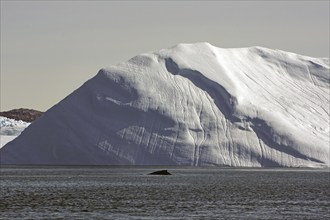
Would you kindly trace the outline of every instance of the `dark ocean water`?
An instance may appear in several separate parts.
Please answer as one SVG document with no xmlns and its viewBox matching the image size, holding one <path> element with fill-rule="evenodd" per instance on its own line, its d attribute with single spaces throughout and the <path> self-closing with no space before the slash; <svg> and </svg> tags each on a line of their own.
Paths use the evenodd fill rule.
<svg viewBox="0 0 330 220">
<path fill-rule="evenodd" d="M 87 166 L 2 166 L 0 169 L 1 173 L 0 190 L 0 219 L 7 219 L 330 219 L 330 174 L 329 169 L 324 170 L 316 169 L 248 169 L 226 168 L 164 167 L 152 166 L 142 167 Z M 151 176 L 146 174 L 161 169 L 166 169 L 174 175 L 168 176 Z"/>
</svg>

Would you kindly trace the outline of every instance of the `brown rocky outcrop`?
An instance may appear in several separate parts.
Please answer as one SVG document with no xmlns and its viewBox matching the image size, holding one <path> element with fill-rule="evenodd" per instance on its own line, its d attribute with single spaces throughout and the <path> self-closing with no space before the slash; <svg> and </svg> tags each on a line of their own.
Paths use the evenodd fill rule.
<svg viewBox="0 0 330 220">
<path fill-rule="evenodd" d="M 0 116 L 1 116 L 17 120 L 21 120 L 27 122 L 31 122 L 35 120 L 43 114 L 43 112 L 31 109 L 19 108 L 21 109 L 15 109 L 8 111 L 0 112 Z"/>
</svg>

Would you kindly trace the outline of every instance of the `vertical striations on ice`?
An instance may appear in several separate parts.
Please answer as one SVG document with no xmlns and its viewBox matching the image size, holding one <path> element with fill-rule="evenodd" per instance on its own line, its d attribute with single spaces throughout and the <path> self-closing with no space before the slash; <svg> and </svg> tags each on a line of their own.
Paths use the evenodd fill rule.
<svg viewBox="0 0 330 220">
<path fill-rule="evenodd" d="M 234 166 L 265 167 L 274 166 L 297 167 L 329 167 L 329 151 L 330 137 L 329 130 L 330 90 L 329 59 L 314 58 L 287 52 L 259 47 L 228 49 L 217 48 L 207 43 L 180 44 L 175 47 L 137 56 L 126 62 L 100 70 L 97 75 L 45 113 L 43 117 L 39 119 L 25 130 L 18 138 L 8 144 L 0 150 L 1 164 L 129 164 L 135 165 L 152 164 L 166 164 L 204 166 Z"/>
</svg>

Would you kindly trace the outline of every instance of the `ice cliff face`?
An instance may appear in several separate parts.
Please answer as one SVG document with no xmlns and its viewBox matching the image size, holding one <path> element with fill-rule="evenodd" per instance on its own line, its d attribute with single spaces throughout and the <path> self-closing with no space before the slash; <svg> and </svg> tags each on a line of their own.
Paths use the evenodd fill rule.
<svg viewBox="0 0 330 220">
<path fill-rule="evenodd" d="M 169 164 L 202 166 L 206 165 L 247 166 L 251 167 L 284 166 L 322 167 L 329 166 L 329 146 L 330 142 L 329 125 L 330 94 L 329 89 L 329 59 L 312 58 L 282 51 L 257 47 L 237 49 L 221 49 L 206 43 L 182 44 L 153 53 L 139 55 L 126 62 L 99 71 L 97 75 L 52 108 L 30 126 L 16 139 L 1 149 L 1 163 L 30 164 Z"/>
</svg>

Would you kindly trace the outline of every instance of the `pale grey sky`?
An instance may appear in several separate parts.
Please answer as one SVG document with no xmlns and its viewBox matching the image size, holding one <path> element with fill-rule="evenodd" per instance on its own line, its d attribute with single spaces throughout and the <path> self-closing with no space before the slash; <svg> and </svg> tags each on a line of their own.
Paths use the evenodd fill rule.
<svg viewBox="0 0 330 220">
<path fill-rule="evenodd" d="M 208 42 L 216 46 L 225 48 L 232 47 L 239 47 L 260 46 L 294 52 L 305 55 L 317 57 L 329 57 L 329 1 L 275 1 L 271 2 L 253 1 L 184 1 L 180 2 L 168 1 L 157 2 L 145 1 L 10 1 L 1 1 L 1 111 L 22 107 L 46 110 L 55 104 L 96 74 L 102 67 L 110 66 L 144 52 L 155 51 L 175 45 L 179 43 Z"/>
</svg>

